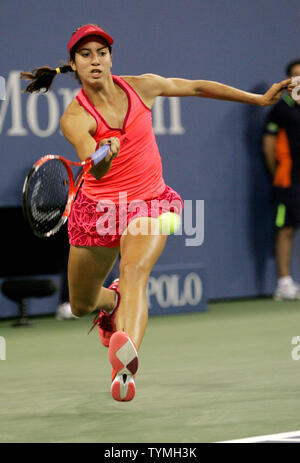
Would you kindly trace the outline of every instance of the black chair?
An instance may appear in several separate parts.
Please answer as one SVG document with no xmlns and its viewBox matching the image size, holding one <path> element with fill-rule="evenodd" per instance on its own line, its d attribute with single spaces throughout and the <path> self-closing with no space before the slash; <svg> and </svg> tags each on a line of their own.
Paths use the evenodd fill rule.
<svg viewBox="0 0 300 463">
<path fill-rule="evenodd" d="M 56 292 L 57 288 L 55 284 L 52 280 L 46 279 L 21 279 L 23 280 L 15 279 L 11 279 L 9 280 L 5 280 L 2 284 L 2 293 L 9 299 L 13 301 L 18 304 L 19 310 L 19 319 L 12 325 L 17 327 L 20 326 L 27 326 L 31 325 L 27 317 L 26 304 L 26 299 L 31 298 L 42 298 L 47 297 L 52 295 Z"/>
</svg>

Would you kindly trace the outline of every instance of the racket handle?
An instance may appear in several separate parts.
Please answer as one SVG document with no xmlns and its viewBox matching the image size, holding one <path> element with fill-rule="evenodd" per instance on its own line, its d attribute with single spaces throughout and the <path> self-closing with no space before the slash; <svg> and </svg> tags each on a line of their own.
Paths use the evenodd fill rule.
<svg viewBox="0 0 300 463">
<path fill-rule="evenodd" d="M 96 151 L 90 156 L 93 161 L 94 165 L 98 164 L 101 161 L 105 158 L 110 148 L 110 145 L 106 144 L 105 144 Z"/>
</svg>

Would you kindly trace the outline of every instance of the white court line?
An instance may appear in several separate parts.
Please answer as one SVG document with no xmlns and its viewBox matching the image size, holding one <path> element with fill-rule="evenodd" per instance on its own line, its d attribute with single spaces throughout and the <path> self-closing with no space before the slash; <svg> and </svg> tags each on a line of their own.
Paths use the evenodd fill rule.
<svg viewBox="0 0 300 463">
<path fill-rule="evenodd" d="M 221 441 L 216 443 L 251 443 L 269 441 L 274 441 L 283 440 L 287 439 L 287 442 L 291 442 L 292 440 L 288 438 L 291 438 L 300 437 L 300 430 L 297 431 L 285 433 L 275 434 L 260 436 L 245 438 L 226 441 Z M 300 439 L 296 442 L 300 443 Z"/>
</svg>

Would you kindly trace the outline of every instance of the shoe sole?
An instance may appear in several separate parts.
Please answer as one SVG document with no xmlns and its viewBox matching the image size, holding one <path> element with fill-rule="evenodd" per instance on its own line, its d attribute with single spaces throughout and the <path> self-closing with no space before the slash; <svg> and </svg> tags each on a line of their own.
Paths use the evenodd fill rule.
<svg viewBox="0 0 300 463">
<path fill-rule="evenodd" d="M 134 379 L 132 375 L 123 374 L 119 372 L 112 383 L 111 388 L 111 394 L 114 400 L 119 401 L 131 401 L 135 396 L 136 391 Z"/>
<path fill-rule="evenodd" d="M 129 401 L 133 399 L 136 391 L 135 387 L 134 376 L 136 374 L 138 367 L 138 354 L 135 345 L 127 334 L 121 331 L 117 331 L 112 335 L 109 346 L 109 360 L 116 374 L 111 386 L 111 394 L 114 400 L 121 401 Z"/>
</svg>

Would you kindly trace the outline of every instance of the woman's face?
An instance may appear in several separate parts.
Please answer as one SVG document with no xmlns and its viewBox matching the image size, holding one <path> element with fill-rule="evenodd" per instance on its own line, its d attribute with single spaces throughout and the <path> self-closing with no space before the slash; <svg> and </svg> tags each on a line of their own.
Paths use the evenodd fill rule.
<svg viewBox="0 0 300 463">
<path fill-rule="evenodd" d="M 101 85 L 106 77 L 111 74 L 112 58 L 106 43 L 99 37 L 95 36 L 93 37 L 89 37 L 82 41 L 75 51 L 75 61 L 71 61 L 72 70 L 76 71 L 82 83 L 87 83 L 94 86 Z"/>
</svg>

